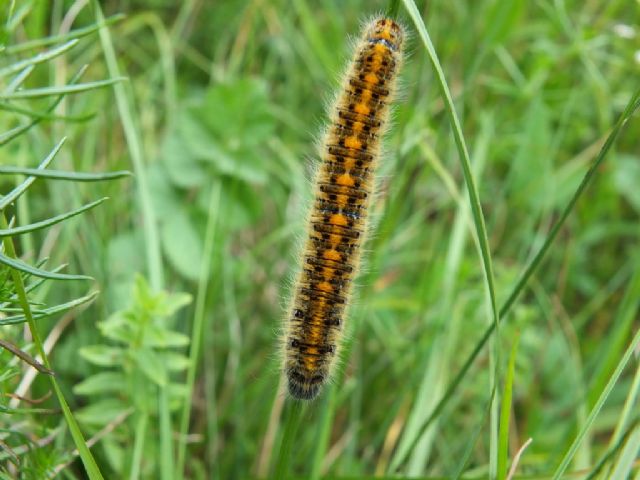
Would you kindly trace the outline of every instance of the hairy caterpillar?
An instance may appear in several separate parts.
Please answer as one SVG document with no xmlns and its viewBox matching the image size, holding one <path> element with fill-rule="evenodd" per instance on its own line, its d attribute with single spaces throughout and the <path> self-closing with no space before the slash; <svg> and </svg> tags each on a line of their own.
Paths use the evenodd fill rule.
<svg viewBox="0 0 640 480">
<path fill-rule="evenodd" d="M 313 399 L 328 379 L 338 353 L 345 314 L 349 302 L 353 281 L 359 266 L 362 247 L 367 229 L 367 217 L 374 186 L 374 173 L 380 149 L 380 139 L 388 119 L 389 108 L 402 58 L 403 28 L 390 18 L 378 18 L 367 24 L 356 47 L 354 57 L 348 68 L 344 83 L 331 112 L 331 122 L 325 134 L 321 152 L 321 161 L 315 181 L 315 195 L 308 222 L 308 233 L 302 259 L 302 268 L 294 288 L 292 304 L 288 313 L 284 342 L 284 366 L 290 394 L 297 399 Z"/>
</svg>

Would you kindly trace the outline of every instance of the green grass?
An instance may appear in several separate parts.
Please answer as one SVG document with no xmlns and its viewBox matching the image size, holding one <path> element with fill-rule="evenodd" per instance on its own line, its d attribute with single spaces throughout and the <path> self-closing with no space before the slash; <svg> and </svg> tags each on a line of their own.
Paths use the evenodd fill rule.
<svg viewBox="0 0 640 480">
<path fill-rule="evenodd" d="M 638 137 L 640 35 L 637 7 L 625 0 L 388 1 L 268 2 L 138 0 L 93 2 L 76 12 L 74 2 L 25 0 L 0 6 L 0 206 L 7 225 L 0 225 L 0 338 L 15 346 L 0 352 L 1 478 L 49 478 L 61 470 L 65 478 L 131 478 L 505 478 L 519 449 L 532 439 L 519 458 L 515 478 L 631 478 L 639 473 L 638 348 L 640 168 Z M 309 196 L 310 160 L 317 154 L 313 143 L 325 120 L 324 106 L 333 94 L 361 21 L 380 11 L 394 11 L 411 33 L 398 104 L 380 167 L 380 191 L 375 206 L 376 225 L 348 324 L 342 366 L 320 398 L 305 406 L 292 402 L 282 391 L 278 337 Z M 36 359 L 56 374 L 53 378 L 24 366 Z"/>
</svg>

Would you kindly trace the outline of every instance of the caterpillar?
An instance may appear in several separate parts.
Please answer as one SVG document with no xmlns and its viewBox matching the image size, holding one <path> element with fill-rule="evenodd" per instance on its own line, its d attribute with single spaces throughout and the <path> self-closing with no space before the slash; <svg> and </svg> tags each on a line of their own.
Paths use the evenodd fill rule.
<svg viewBox="0 0 640 480">
<path fill-rule="evenodd" d="M 309 400 L 315 398 L 329 378 L 339 352 L 345 317 L 367 230 L 367 219 L 374 188 L 374 173 L 380 150 L 380 138 L 385 129 L 389 114 L 389 108 L 401 63 L 404 32 L 399 24 L 388 18 L 378 18 L 365 25 L 339 94 L 330 112 L 331 122 L 325 133 L 321 149 L 321 160 L 315 180 L 315 194 L 308 220 L 307 237 L 302 257 L 302 266 L 293 290 L 291 306 L 288 312 L 284 337 L 284 369 L 290 395 L 296 399 Z"/>
</svg>

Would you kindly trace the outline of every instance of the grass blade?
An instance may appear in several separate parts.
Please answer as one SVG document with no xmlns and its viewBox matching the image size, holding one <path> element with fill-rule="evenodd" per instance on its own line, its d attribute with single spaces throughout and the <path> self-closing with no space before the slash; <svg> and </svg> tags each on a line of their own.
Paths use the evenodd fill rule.
<svg viewBox="0 0 640 480">
<path fill-rule="evenodd" d="M 90 113 L 76 116 L 66 115 L 65 116 L 52 114 L 43 113 L 9 104 L 3 103 L 5 104 L 0 104 L 0 109 L 4 111 L 11 112 L 41 120 L 59 120 L 69 122 L 85 122 L 95 117 L 96 113 Z"/>
<path fill-rule="evenodd" d="M 28 41 L 7 47 L 5 53 L 9 55 L 15 54 L 27 50 L 38 48 L 55 43 L 66 41 L 70 39 L 76 39 L 81 38 L 95 32 L 104 25 L 111 25 L 125 18 L 125 14 L 116 14 L 108 18 L 101 24 L 96 24 L 70 31 L 71 32 L 65 34 L 48 36 L 49 37 Z"/>
<path fill-rule="evenodd" d="M 495 394 L 495 388 L 490 397 L 484 410 L 484 414 L 471 435 L 468 443 L 457 470 L 451 477 L 456 480 L 460 479 L 472 453 L 487 418 L 489 417 Z"/>
<path fill-rule="evenodd" d="M 553 480 L 559 480 L 565 472 L 584 438 L 590 429 L 608 397 L 631 357 L 636 349 L 640 344 L 640 329 L 639 329 L 626 350 L 624 355 L 619 362 L 615 370 L 590 413 L 583 427 L 575 438 L 566 454 L 565 454 L 553 475 Z"/>
<path fill-rule="evenodd" d="M 150 285 L 154 291 L 159 291 L 163 288 L 164 280 L 164 275 L 157 221 L 157 215 L 152 201 L 144 158 L 144 154 L 141 138 L 134 119 L 135 112 L 123 83 L 112 81 L 118 111 L 120 116 L 137 183 L 137 191 L 141 206 L 143 221 L 143 229 L 147 254 L 146 259 Z M 175 472 L 173 441 L 173 432 L 171 428 L 171 416 L 167 389 L 159 386 L 158 393 L 158 414 L 160 418 L 160 436 L 159 441 L 160 469 L 160 477 L 164 480 L 170 480 Z M 120 77 L 120 70 L 109 28 L 104 25 L 105 19 L 99 2 L 95 0 L 92 3 L 95 12 L 96 24 L 103 25 L 99 30 L 100 40 L 109 74 L 116 79 Z M 138 425 L 142 427 L 136 430 L 135 446 L 144 441 L 136 436 L 138 432 L 144 433 L 148 419 L 139 419 Z M 134 462 L 132 466 L 132 472 L 138 471 L 139 465 Z M 141 461 L 142 457 L 135 457 L 135 461 Z"/>
<path fill-rule="evenodd" d="M 100 173 L 68 172 L 52 170 L 45 170 L 29 168 L 25 168 L 12 166 L 0 166 L 0 174 L 21 174 L 39 178 L 43 178 L 55 180 L 66 180 L 76 182 L 88 182 L 112 180 L 130 176 L 133 174 L 128 171 L 120 171 Z"/>
<path fill-rule="evenodd" d="M 634 469 L 634 465 L 637 461 L 640 450 L 640 428 L 636 427 L 632 432 L 627 441 L 615 465 L 610 478 L 613 480 L 622 480 L 630 478 Z"/>
<path fill-rule="evenodd" d="M 320 416 L 319 423 L 319 431 L 317 437 L 317 446 L 314 451 L 309 477 L 313 480 L 321 478 L 321 474 L 322 466 L 330 440 L 332 422 L 334 414 L 336 401 L 336 385 L 331 385 L 327 393 Z"/>
<path fill-rule="evenodd" d="M 15 258 L 10 257 L 0 253 L 0 263 L 7 265 L 13 269 L 39 277 L 55 280 L 93 280 L 93 278 L 88 276 L 82 275 L 60 274 L 47 271 L 31 266 Z"/>
<path fill-rule="evenodd" d="M 484 273 L 493 315 L 493 323 L 497 327 L 500 317 L 495 296 L 495 290 L 492 265 L 485 222 L 472 170 L 468 151 L 459 120 L 455 111 L 452 98 L 441 66 L 425 25 L 413 0 L 402 0 L 409 14 L 427 51 L 429 59 L 436 74 L 437 82 L 453 132 L 454 138 L 458 151 L 465 181 L 469 196 L 474 224 L 479 243 L 481 260 L 483 265 Z"/>
<path fill-rule="evenodd" d="M 586 478 L 583 480 L 594 480 L 602 470 L 609 460 L 614 457 L 626 442 L 629 436 L 638 426 L 638 419 L 637 419 L 631 423 L 625 432 L 622 432 L 621 436 L 617 439 L 615 443 L 609 447 L 609 449 L 605 452 Z M 608 473 L 604 472 L 602 476 L 603 478 L 607 478 Z"/>
<path fill-rule="evenodd" d="M 0 77 L 7 76 L 34 65 L 48 61 L 64 53 L 74 47 L 80 40 L 73 39 L 59 46 L 43 52 L 39 53 L 36 55 L 27 59 L 13 63 L 7 67 L 0 69 Z"/>
<path fill-rule="evenodd" d="M 4 94 L 0 95 L 0 100 L 4 101 L 8 101 L 20 99 L 29 99 L 45 97 L 56 95 L 62 95 L 73 94 L 106 87 L 126 80 L 125 76 L 110 79 L 73 85 L 69 85 L 58 87 L 47 87 L 22 90 L 9 94 Z"/>
<path fill-rule="evenodd" d="M 640 365 L 636 370 L 636 371 L 633 381 L 623 407 L 618 423 L 610 441 L 610 447 L 622 436 L 622 432 L 629 423 L 634 423 L 631 416 L 637 407 L 638 397 L 640 393 Z"/>
<path fill-rule="evenodd" d="M 212 188 L 210 195 L 209 214 L 206 229 L 204 245 L 204 254 L 198 287 L 196 305 L 192 330 L 189 357 L 189 364 L 186 381 L 187 393 L 184 398 L 190 399 L 193 395 L 199 352 L 202 340 L 206 303 L 207 290 L 210 277 L 210 270 L 214 254 L 213 250 L 220 203 L 220 195 L 221 187 L 218 181 Z M 183 408 L 180 425 L 180 443 L 177 458 L 176 471 L 179 478 L 183 478 L 186 452 L 186 440 L 192 406 L 190 401 L 186 401 Z"/>
<path fill-rule="evenodd" d="M 598 168 L 619 136 L 624 126 L 640 105 L 640 88 L 633 95 L 606 140 L 603 146 L 573 196 L 552 228 L 543 245 L 527 267 L 514 288 L 500 309 L 500 317 L 505 318 L 533 274 L 537 269 L 570 213 L 592 179 Z M 425 422 L 421 429 L 423 433 L 435 418 L 441 413 L 448 401 L 454 394 L 472 365 L 491 337 L 496 327 L 495 323 L 488 327 L 441 398 L 433 412 Z"/>
<path fill-rule="evenodd" d="M 636 270 L 632 275 L 608 333 L 607 338 L 602 341 L 601 353 L 598 363 L 598 367 L 594 373 L 588 397 L 589 404 L 593 404 L 597 398 L 598 392 L 600 392 L 606 383 L 615 367 L 617 359 L 621 354 L 624 349 L 626 340 L 633 329 L 633 325 L 640 307 L 640 271 Z M 635 259 L 640 259 L 637 255 Z"/>
<path fill-rule="evenodd" d="M 283 436 L 278 454 L 277 462 L 275 467 L 274 478 L 277 480 L 285 479 L 290 466 L 291 453 L 294 445 L 297 431 L 302 417 L 305 410 L 303 402 L 287 398 L 287 405 L 285 408 L 285 415 L 286 421 Z"/>
<path fill-rule="evenodd" d="M 499 480 L 504 480 L 507 476 L 507 466 L 509 438 L 510 415 L 512 404 L 513 383 L 515 372 L 515 363 L 519 339 L 519 335 L 516 336 L 511 350 L 504 390 L 501 403 L 500 426 L 499 438 L 498 461 L 497 471 Z"/>
<path fill-rule="evenodd" d="M 0 229 L 0 238 L 8 236 L 14 236 L 32 232 L 51 226 L 78 215 L 91 209 L 99 205 L 109 198 L 105 197 L 93 202 L 92 202 L 72 211 L 61 214 L 42 221 L 31 224 L 13 228 L 4 229 Z"/>
<path fill-rule="evenodd" d="M 28 189 L 35 180 L 36 177 L 30 176 L 8 194 L 0 199 L 0 211 L 2 211 L 13 202 Z M 37 169 L 40 171 L 45 169 L 49 165 L 60 149 L 66 140 L 64 137 L 53 149 L 45 159 L 40 164 Z"/>
<path fill-rule="evenodd" d="M 37 124 L 45 118 L 43 117 L 34 118 L 30 123 L 25 125 L 16 127 L 0 135 L 0 147 L 17 137 Z M 65 96 L 64 94 L 53 101 L 49 107 L 45 111 L 45 115 L 55 110 Z M 88 67 L 85 65 L 73 76 L 69 82 L 70 85 L 75 83 L 79 80 Z"/>
<path fill-rule="evenodd" d="M 14 91 L 25 81 L 35 68 L 32 64 L 20 72 L 10 83 L 5 90 L 5 92 L 10 93 Z"/>
<path fill-rule="evenodd" d="M 32 312 L 32 318 L 36 320 L 47 318 L 70 310 L 78 306 L 91 302 L 100 294 L 97 290 L 87 295 L 59 305 L 45 309 Z M 15 316 L 11 316 L 0 319 L 0 326 L 1 326 L 23 323 L 27 320 L 25 315 L 17 315 Z"/>
<path fill-rule="evenodd" d="M 470 158 L 462 130 L 445 77 L 434 47 L 420 14 L 413 0 L 403 0 L 405 7 L 417 30 L 436 77 L 438 86 L 452 130 L 460 161 L 469 197 L 473 221 L 477 237 L 480 257 L 482 265 L 489 302 L 491 306 L 492 320 L 492 328 L 497 330 L 499 326 L 500 316 L 497 305 L 491 256 L 485 222 L 473 173 L 471 167 Z M 496 342 L 495 374 L 491 382 L 495 382 L 499 366 L 499 359 L 498 342 Z M 429 418 L 433 418 L 440 405 L 439 404 Z"/>
</svg>

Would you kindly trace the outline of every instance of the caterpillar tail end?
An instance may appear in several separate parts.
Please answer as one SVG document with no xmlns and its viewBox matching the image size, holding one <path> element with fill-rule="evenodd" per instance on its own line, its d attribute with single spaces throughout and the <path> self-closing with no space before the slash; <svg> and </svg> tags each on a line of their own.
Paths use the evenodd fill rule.
<svg viewBox="0 0 640 480">
<path fill-rule="evenodd" d="M 308 401 L 316 398 L 320 392 L 325 380 L 324 376 L 320 375 L 310 376 L 296 370 L 287 371 L 287 382 L 289 394 L 294 398 L 298 400 L 304 400 Z"/>
</svg>

